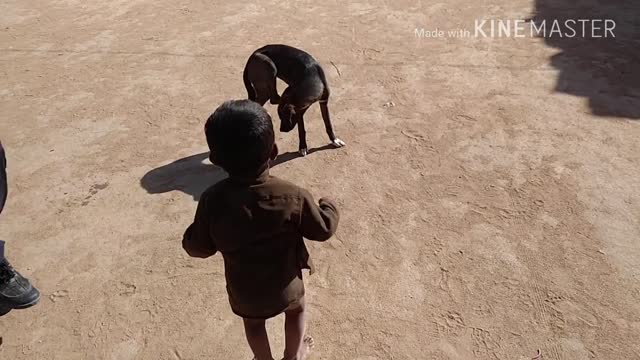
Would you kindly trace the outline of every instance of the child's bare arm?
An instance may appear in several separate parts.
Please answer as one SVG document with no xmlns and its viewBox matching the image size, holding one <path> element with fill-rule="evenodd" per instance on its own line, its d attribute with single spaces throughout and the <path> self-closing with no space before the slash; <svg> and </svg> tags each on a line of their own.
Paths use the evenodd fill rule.
<svg viewBox="0 0 640 360">
<path fill-rule="evenodd" d="M 183 237 L 182 244 L 183 248 L 191 257 L 206 258 L 213 255 L 218 251 L 210 234 L 210 230 L 208 218 L 208 214 L 206 200 L 203 195 L 198 205 L 194 221 L 187 229 Z"/>
<path fill-rule="evenodd" d="M 309 240 L 324 241 L 328 240 L 335 232 L 337 228 L 339 220 L 339 213 L 334 203 L 330 199 L 321 198 L 318 205 L 316 204 L 311 194 L 305 190 L 301 190 L 302 199 L 300 219 L 300 229 L 303 236 Z"/>
</svg>

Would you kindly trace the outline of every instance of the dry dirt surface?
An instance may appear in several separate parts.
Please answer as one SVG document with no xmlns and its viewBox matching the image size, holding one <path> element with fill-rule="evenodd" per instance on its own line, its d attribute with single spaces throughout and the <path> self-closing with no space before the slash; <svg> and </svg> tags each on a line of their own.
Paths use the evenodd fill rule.
<svg viewBox="0 0 640 360">
<path fill-rule="evenodd" d="M 43 298 L 35 308 L 11 312 L 0 319 L 0 359 L 123 360 L 251 359 L 239 319 L 233 315 L 227 302 L 221 256 L 206 260 L 189 259 L 179 246 L 183 231 L 192 219 L 200 192 L 225 175 L 206 161 L 207 149 L 202 130 L 205 119 L 223 100 L 246 97 L 240 74 L 251 51 L 267 43 L 286 43 L 306 49 L 323 64 L 332 87 L 331 109 L 337 134 L 348 144 L 344 149 L 329 149 L 317 105 L 307 115 L 308 143 L 317 150 L 304 158 L 295 157 L 296 132 L 276 135 L 283 155 L 272 173 L 337 200 L 343 213 L 339 231 L 328 243 L 309 243 L 318 271 L 307 279 L 310 332 L 316 344 L 310 359 L 532 359 L 540 349 L 543 359 L 640 359 L 640 82 L 639 5 L 637 1 L 501 0 L 328 1 L 4 0 L 0 4 L 0 137 L 8 152 L 10 195 L 0 226 L 11 262 L 40 288 Z M 414 28 L 449 30 L 474 27 L 474 19 L 559 19 L 568 18 L 615 18 L 617 39 L 451 38 L 415 39 Z M 275 357 L 283 351 L 282 317 L 268 323 Z"/>
</svg>

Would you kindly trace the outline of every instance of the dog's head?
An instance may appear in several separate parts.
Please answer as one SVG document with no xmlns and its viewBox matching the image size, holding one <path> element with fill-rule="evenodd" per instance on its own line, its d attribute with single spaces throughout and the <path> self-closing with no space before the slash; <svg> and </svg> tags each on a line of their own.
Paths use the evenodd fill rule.
<svg viewBox="0 0 640 360">
<path fill-rule="evenodd" d="M 294 129 L 296 125 L 296 118 L 295 120 L 296 111 L 295 107 L 291 104 L 281 103 L 278 107 L 278 114 L 281 122 L 280 131 L 283 132 L 288 132 Z"/>
</svg>

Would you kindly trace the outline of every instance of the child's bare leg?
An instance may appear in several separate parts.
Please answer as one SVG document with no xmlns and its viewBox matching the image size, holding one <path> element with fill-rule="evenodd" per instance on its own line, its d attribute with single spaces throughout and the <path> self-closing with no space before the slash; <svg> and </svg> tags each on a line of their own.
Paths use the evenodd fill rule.
<svg viewBox="0 0 640 360">
<path fill-rule="evenodd" d="M 246 337 L 252 351 L 256 360 L 273 360 L 265 325 L 265 320 L 259 319 L 251 319 L 243 318 Z"/>
<path fill-rule="evenodd" d="M 300 301 L 300 306 L 295 308 L 286 310 L 285 313 L 285 345 L 284 360 L 305 360 L 314 342 L 311 338 L 306 339 L 304 335 L 305 333 L 305 308 L 304 297 Z"/>
</svg>

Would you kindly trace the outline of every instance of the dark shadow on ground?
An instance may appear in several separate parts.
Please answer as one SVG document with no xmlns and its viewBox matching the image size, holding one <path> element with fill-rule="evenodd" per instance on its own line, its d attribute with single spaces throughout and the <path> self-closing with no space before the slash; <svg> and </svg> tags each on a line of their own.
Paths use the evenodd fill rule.
<svg viewBox="0 0 640 360">
<path fill-rule="evenodd" d="M 195 201 L 199 200 L 201 194 L 209 187 L 222 180 L 227 177 L 226 172 L 220 168 L 210 163 L 208 159 L 209 152 L 205 152 L 180 159 L 152 170 L 143 176 L 140 182 L 142 187 L 150 194 L 155 194 L 164 193 L 177 190 L 183 192 L 192 196 Z"/>
<path fill-rule="evenodd" d="M 300 153 L 296 151 L 297 152 L 289 152 L 283 153 L 278 155 L 274 162 L 272 164 L 272 168 L 278 165 L 292 160 L 296 158 L 301 157 Z M 309 149 L 307 155 L 308 156 L 316 152 L 323 151 L 336 148 L 330 144 L 320 147 Z"/>
<path fill-rule="evenodd" d="M 157 194 L 175 191 L 180 191 L 189 195 L 197 202 L 200 198 L 201 194 L 209 187 L 224 179 L 228 176 L 226 172 L 220 168 L 210 163 L 208 159 L 209 152 L 205 152 L 180 159 L 152 170 L 143 176 L 140 182 L 141 186 L 150 194 Z M 272 166 L 273 167 L 294 159 L 300 156 L 298 152 L 289 152 L 278 155 Z M 335 148 L 329 144 L 318 148 L 310 149 L 308 153 L 309 155 L 315 152 L 322 151 Z"/>
<path fill-rule="evenodd" d="M 572 37 L 546 36 L 544 40 L 547 45 L 560 49 L 560 53 L 552 57 L 551 64 L 560 71 L 556 86 L 556 91 L 587 98 L 593 115 L 640 119 L 640 2 L 635 0 L 537 0 L 533 19 L 539 27 L 542 20 L 546 20 L 548 33 L 551 21 L 557 20 L 563 23 L 567 19 L 611 19 L 615 21 L 614 38 Z M 582 31 L 581 25 L 576 25 L 579 35 Z M 586 29 L 589 35 L 592 28 L 589 24 Z M 602 23 L 595 25 L 602 27 Z"/>
</svg>

